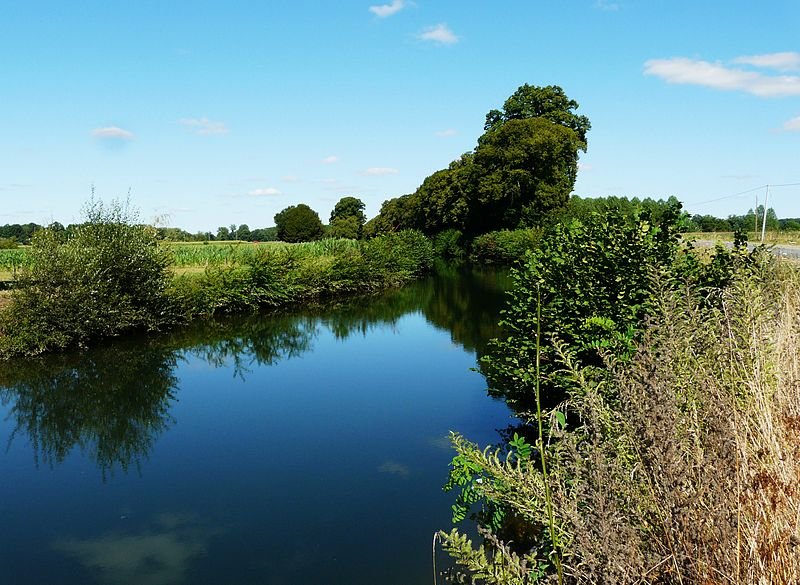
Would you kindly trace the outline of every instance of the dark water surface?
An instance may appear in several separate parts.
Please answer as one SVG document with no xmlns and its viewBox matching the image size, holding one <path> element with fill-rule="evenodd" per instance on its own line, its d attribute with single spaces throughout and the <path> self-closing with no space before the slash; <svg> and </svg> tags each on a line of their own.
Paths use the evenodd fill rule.
<svg viewBox="0 0 800 585">
<path fill-rule="evenodd" d="M 431 582 L 431 537 L 436 528 L 449 528 L 453 495 L 441 493 L 450 458 L 447 431 L 456 429 L 481 444 L 498 442 L 496 430 L 512 423 L 506 404 L 486 396 L 484 379 L 470 369 L 495 331 L 505 278 L 497 273 L 448 268 L 437 275 L 388 294 L 288 316 L 259 316 L 205 324 L 164 338 L 130 340 L 86 353 L 0 365 L 0 585 L 330 584 L 426 584 Z"/>
</svg>

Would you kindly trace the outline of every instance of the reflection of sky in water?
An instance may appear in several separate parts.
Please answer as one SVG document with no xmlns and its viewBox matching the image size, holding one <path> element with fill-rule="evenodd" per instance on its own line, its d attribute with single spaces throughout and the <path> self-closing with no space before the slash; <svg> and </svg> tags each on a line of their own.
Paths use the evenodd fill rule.
<svg viewBox="0 0 800 585">
<path fill-rule="evenodd" d="M 186 518 L 165 514 L 157 518 L 152 528 L 139 533 L 113 533 L 94 539 L 81 540 L 68 538 L 57 540 L 53 545 L 54 549 L 76 559 L 98 577 L 100 583 L 112 585 L 171 585 L 184 582 L 192 559 L 204 553 L 213 532 Z"/>
<path fill-rule="evenodd" d="M 210 323 L 147 342 L 132 340 L 80 354 L 0 370 L 0 438 L 11 438 L 0 456 L 0 539 L 0 583 L 18 585 L 142 585 L 243 583 L 353 585 L 429 583 L 430 536 L 435 530 L 449 527 L 451 496 L 441 492 L 451 457 L 447 432 L 456 429 L 480 444 L 497 441 L 495 430 L 509 423 L 506 405 L 487 397 L 482 376 L 470 370 L 498 311 L 497 299 L 477 281 L 452 276 L 426 280 L 386 296 L 359 300 L 321 315 L 280 316 L 239 319 L 228 324 Z M 34 465 L 36 455 L 48 465 Z"/>
</svg>

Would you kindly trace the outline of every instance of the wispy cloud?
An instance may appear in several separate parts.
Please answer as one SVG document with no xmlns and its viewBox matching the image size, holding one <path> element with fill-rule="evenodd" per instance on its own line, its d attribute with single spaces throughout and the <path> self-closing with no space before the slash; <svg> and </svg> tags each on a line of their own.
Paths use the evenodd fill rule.
<svg viewBox="0 0 800 585">
<path fill-rule="evenodd" d="M 114 140 L 129 141 L 134 139 L 134 134 L 127 130 L 114 126 L 110 126 L 108 127 L 103 127 L 94 129 L 91 131 L 91 135 L 96 138 L 107 140 Z"/>
<path fill-rule="evenodd" d="M 379 18 L 385 18 L 395 14 L 407 6 L 405 0 L 394 0 L 388 4 L 370 6 L 368 10 Z"/>
<path fill-rule="evenodd" d="M 326 157 L 320 161 L 324 164 L 334 164 L 338 162 L 339 161 L 339 157 L 335 155 L 331 155 L 331 156 Z"/>
<path fill-rule="evenodd" d="M 227 134 L 229 131 L 225 123 L 221 122 L 212 121 L 205 117 L 201 118 L 183 118 L 177 121 L 178 123 L 188 128 L 194 133 L 198 135 L 218 135 Z"/>
<path fill-rule="evenodd" d="M 611 12 L 617 12 L 620 8 L 619 4 L 605 0 L 596 0 L 595 5 L 596 8 L 602 11 Z"/>
<path fill-rule="evenodd" d="M 794 132 L 800 132 L 800 116 L 788 120 L 784 123 L 783 128 L 784 130 Z"/>
<path fill-rule="evenodd" d="M 273 187 L 268 187 L 266 188 L 261 188 L 249 191 L 247 195 L 254 196 L 274 196 L 282 194 L 279 190 Z"/>
<path fill-rule="evenodd" d="M 437 131 L 435 134 L 440 137 L 451 137 L 456 135 L 459 133 L 454 129 L 450 128 L 445 130 Z"/>
<path fill-rule="evenodd" d="M 778 53 L 744 56 L 733 59 L 733 63 L 749 65 L 764 68 L 769 68 L 781 71 L 800 71 L 800 53 L 794 52 L 778 52 Z"/>
<path fill-rule="evenodd" d="M 300 181 L 300 178 L 294 175 L 286 175 L 281 178 L 282 182 L 291 183 L 296 183 Z"/>
<path fill-rule="evenodd" d="M 432 42 L 443 45 L 449 45 L 456 44 L 461 39 L 444 23 L 442 23 L 437 25 L 426 28 L 423 32 L 418 35 L 419 39 Z"/>
<path fill-rule="evenodd" d="M 718 62 L 711 62 L 681 57 L 676 58 L 648 60 L 645 64 L 644 74 L 661 78 L 671 84 L 699 85 L 725 91 L 740 91 L 761 97 L 800 96 L 800 76 L 783 75 L 777 76 L 727 66 Z"/>
<path fill-rule="evenodd" d="M 399 170 L 395 168 L 385 167 L 370 167 L 363 171 L 362 175 L 369 176 L 381 176 L 394 175 L 399 173 Z"/>
</svg>

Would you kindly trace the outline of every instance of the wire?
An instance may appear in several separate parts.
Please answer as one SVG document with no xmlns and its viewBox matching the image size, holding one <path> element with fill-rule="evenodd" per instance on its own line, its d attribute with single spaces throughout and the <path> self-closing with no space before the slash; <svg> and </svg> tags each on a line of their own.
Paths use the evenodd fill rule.
<svg viewBox="0 0 800 585">
<path fill-rule="evenodd" d="M 733 194 L 724 196 L 717 198 L 693 204 L 694 205 L 703 205 L 709 203 L 715 202 L 740 196 L 746 194 L 761 190 L 767 187 L 767 186 L 772 187 L 776 185 L 766 185 L 766 184 L 754 188 Z"/>
</svg>

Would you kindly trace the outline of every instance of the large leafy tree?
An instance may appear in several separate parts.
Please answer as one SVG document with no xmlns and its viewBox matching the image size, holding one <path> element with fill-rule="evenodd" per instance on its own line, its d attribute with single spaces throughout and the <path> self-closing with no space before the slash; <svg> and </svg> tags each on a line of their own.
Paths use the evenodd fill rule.
<svg viewBox="0 0 800 585">
<path fill-rule="evenodd" d="M 575 182 L 579 152 L 586 150 L 586 135 L 590 127 L 589 118 L 575 113 L 578 103 L 568 98 L 561 88 L 556 86 L 538 87 L 525 84 L 506 100 L 502 110 L 491 110 L 486 117 L 485 133 L 480 137 L 474 151 L 464 154 L 447 168 L 429 175 L 413 195 L 387 202 L 382 209 L 380 216 L 371 222 L 370 230 L 378 233 L 405 228 L 416 228 L 432 234 L 448 229 L 459 230 L 471 236 L 499 229 L 538 226 L 543 224 L 548 214 L 566 204 Z"/>
<path fill-rule="evenodd" d="M 505 102 L 502 111 L 494 109 L 487 114 L 484 130 L 488 131 L 494 129 L 508 121 L 533 118 L 543 118 L 572 130 L 576 133 L 583 144 L 582 150 L 586 149 L 586 135 L 592 126 L 586 116 L 573 113 L 580 106 L 575 100 L 569 99 L 561 87 L 554 85 L 542 87 L 525 84 L 514 92 Z"/>
<path fill-rule="evenodd" d="M 316 240 L 321 238 L 324 232 L 324 228 L 318 214 L 306 204 L 299 204 L 295 206 L 289 206 L 274 216 L 274 220 L 277 228 L 277 233 L 278 239 L 287 242 L 300 242 Z"/>
</svg>

